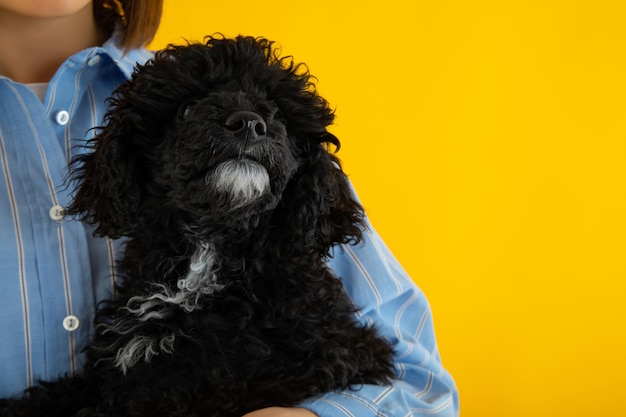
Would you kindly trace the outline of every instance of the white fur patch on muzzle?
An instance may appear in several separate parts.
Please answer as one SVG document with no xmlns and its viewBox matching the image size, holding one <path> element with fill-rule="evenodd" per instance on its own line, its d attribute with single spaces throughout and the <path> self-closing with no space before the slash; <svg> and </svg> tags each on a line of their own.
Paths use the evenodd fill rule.
<svg viewBox="0 0 626 417">
<path fill-rule="evenodd" d="M 212 184 L 215 189 L 220 192 L 229 194 L 231 197 L 231 208 L 239 207 L 249 203 L 260 197 L 270 190 L 270 180 L 269 175 L 265 167 L 260 163 L 250 159 L 245 158 L 243 159 L 235 159 L 226 161 L 218 165 L 215 170 L 210 173 L 207 178 L 207 182 Z"/>
</svg>

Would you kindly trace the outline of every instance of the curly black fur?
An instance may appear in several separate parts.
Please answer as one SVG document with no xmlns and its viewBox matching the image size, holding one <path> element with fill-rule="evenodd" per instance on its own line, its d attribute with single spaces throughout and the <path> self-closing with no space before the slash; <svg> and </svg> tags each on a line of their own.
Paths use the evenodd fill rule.
<svg viewBox="0 0 626 417">
<path fill-rule="evenodd" d="M 324 263 L 333 245 L 358 242 L 362 238 L 363 210 L 354 199 L 339 162 L 327 147 L 340 143 L 327 129 L 335 117 L 327 102 L 317 94 L 307 67 L 279 56 L 271 41 L 263 39 L 210 37 L 207 43 L 168 47 L 135 72 L 131 80 L 116 90 L 105 124 L 92 143 L 94 150 L 75 162 L 79 186 L 69 212 L 96 226 L 96 235 L 129 238 L 120 268 L 124 278 L 116 298 L 103 305 L 97 315 L 97 332 L 87 351 L 88 362 L 81 376 L 41 384 L 19 400 L 4 401 L 1 416 L 220 416 L 239 416 L 251 410 L 274 405 L 291 406 L 320 393 L 341 389 L 357 389 L 362 384 L 385 384 L 393 377 L 392 347 L 371 328 L 359 324 L 341 284 Z"/>
</svg>

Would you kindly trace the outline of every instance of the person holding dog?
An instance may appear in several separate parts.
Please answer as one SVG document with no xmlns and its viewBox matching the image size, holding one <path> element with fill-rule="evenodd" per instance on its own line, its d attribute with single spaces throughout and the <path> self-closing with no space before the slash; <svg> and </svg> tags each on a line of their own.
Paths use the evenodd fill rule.
<svg viewBox="0 0 626 417">
<path fill-rule="evenodd" d="M 64 216 L 63 210 L 71 201 L 71 191 L 65 185 L 68 161 L 82 149 L 77 138 L 88 139 L 102 122 L 107 99 L 116 87 L 128 79 L 137 63 L 143 63 L 153 55 L 143 47 L 154 37 L 161 16 L 162 0 L 0 0 L 0 274 L 3 289 L 0 293 L 0 398 L 20 396 L 24 389 L 39 382 L 81 371 L 82 352 L 93 330 L 91 323 L 97 302 L 115 292 L 115 261 L 121 246 L 119 241 L 91 237 L 91 227 Z M 359 390 L 328 393 L 292 408 L 273 407 L 248 413 L 246 417 L 281 416 L 458 416 L 458 393 L 453 380 L 442 364 L 438 353 L 428 302 L 395 259 L 375 232 L 365 232 L 363 245 L 338 248 L 329 262 L 355 304 L 362 308 L 360 318 L 375 325 L 394 345 L 398 378 L 391 386 L 364 386 Z"/>
</svg>

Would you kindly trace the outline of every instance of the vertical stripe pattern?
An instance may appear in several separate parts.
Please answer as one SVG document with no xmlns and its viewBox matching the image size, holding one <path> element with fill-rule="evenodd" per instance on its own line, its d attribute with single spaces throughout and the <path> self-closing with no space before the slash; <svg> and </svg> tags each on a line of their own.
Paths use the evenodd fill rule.
<svg viewBox="0 0 626 417">
<path fill-rule="evenodd" d="M 4 144 L 4 136 L 0 125 L 0 156 L 2 164 L 2 172 L 5 180 L 6 190 L 10 208 L 11 218 L 16 226 L 14 229 L 15 233 L 15 244 L 17 260 L 19 287 L 21 306 L 21 312 L 24 325 L 23 330 L 25 371 L 26 380 L 29 386 L 32 385 L 31 352 L 30 334 L 29 321 L 28 296 L 25 279 L 24 251 L 20 227 L 19 214 L 11 180 L 9 173 L 9 166 L 8 159 Z"/>
<path fill-rule="evenodd" d="M 71 190 L 67 187 L 68 163 L 77 152 L 85 152 L 84 141 L 94 136 L 93 128 L 101 125 L 107 106 L 106 100 L 117 86 L 128 78 L 137 62 L 144 63 L 152 54 L 144 50 L 130 51 L 124 55 L 114 39 L 102 46 L 82 51 L 68 59 L 59 69 L 50 82 L 43 102 L 27 87 L 0 75 L 0 278 L 3 282 L 3 289 L 0 293 L 0 332 L 4 335 L 0 341 L 0 397 L 16 396 L 40 379 L 52 379 L 79 370 L 83 359 L 81 352 L 92 332 L 92 321 L 97 301 L 113 295 L 115 278 L 115 262 L 122 242 L 92 236 L 90 227 L 72 219 L 62 217 L 57 209 L 67 206 L 71 200 Z"/>
</svg>

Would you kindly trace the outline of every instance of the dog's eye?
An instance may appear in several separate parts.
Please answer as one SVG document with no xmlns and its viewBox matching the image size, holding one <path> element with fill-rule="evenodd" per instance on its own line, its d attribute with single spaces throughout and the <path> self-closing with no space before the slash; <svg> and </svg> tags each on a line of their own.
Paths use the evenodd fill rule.
<svg viewBox="0 0 626 417">
<path fill-rule="evenodd" d="M 178 115 L 179 119 L 184 120 L 187 118 L 190 112 L 192 107 L 199 101 L 195 99 L 191 99 L 193 100 L 188 100 L 181 105 L 178 110 Z"/>
<path fill-rule="evenodd" d="M 286 126 L 287 126 L 287 119 L 285 115 L 282 112 L 278 111 L 273 115 L 274 119 Z"/>
</svg>

